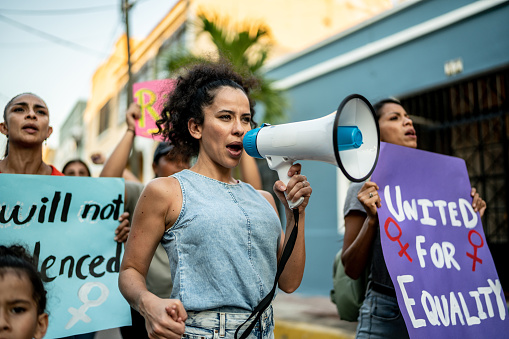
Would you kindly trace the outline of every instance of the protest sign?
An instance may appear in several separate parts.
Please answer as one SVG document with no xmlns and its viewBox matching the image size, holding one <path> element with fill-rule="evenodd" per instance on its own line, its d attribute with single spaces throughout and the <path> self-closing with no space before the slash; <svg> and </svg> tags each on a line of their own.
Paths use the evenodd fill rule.
<svg viewBox="0 0 509 339">
<path fill-rule="evenodd" d="M 378 184 L 382 207 L 378 211 L 381 240 L 385 261 L 396 291 L 399 306 L 411 338 L 501 338 L 509 333 L 509 323 L 504 295 L 484 234 L 479 213 L 475 213 L 472 207 L 471 187 L 465 163 L 462 159 L 390 144 L 382 143 L 379 160 L 371 180 Z"/>
<path fill-rule="evenodd" d="M 163 140 L 162 135 L 152 135 L 158 131 L 156 122 L 159 118 L 169 94 L 175 88 L 175 80 L 171 79 L 162 79 L 137 83 L 133 84 L 133 96 L 136 102 L 140 105 L 141 111 L 141 117 L 137 122 L 135 128 L 136 135 L 161 141 Z"/>
<path fill-rule="evenodd" d="M 113 240 L 115 230 L 119 224 L 118 218 L 123 212 L 123 198 L 124 188 L 123 179 L 115 178 L 94 178 L 7 174 L 0 174 L 0 244 L 5 245 L 20 244 L 28 248 L 34 255 L 48 294 L 49 327 L 46 338 L 55 338 L 129 325 L 131 321 L 129 305 L 120 293 L 118 286 L 118 276 L 123 246 Z"/>
</svg>

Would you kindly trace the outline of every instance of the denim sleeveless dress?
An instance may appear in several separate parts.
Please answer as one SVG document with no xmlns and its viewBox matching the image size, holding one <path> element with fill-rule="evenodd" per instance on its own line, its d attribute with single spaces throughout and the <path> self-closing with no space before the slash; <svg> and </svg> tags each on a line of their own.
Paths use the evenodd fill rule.
<svg viewBox="0 0 509 339">
<path fill-rule="evenodd" d="M 174 225 L 164 234 L 161 242 L 169 257 L 173 283 L 172 298 L 180 299 L 187 312 L 211 311 L 249 314 L 268 293 L 272 288 L 277 268 L 277 251 L 281 233 L 281 225 L 278 216 L 268 201 L 250 185 L 242 182 L 235 184 L 224 183 L 188 170 L 172 175 L 179 181 L 182 192 L 182 208 Z"/>
</svg>

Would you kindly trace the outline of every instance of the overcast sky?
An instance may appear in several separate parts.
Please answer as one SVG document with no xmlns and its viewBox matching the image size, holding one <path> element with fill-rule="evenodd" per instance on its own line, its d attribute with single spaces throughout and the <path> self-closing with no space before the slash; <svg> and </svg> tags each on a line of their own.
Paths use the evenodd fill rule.
<svg viewBox="0 0 509 339">
<path fill-rule="evenodd" d="M 50 146 L 58 147 L 58 129 L 78 100 L 89 97 L 92 76 L 96 68 L 112 53 L 114 44 L 124 31 L 123 18 L 120 11 L 120 0 L 77 0 L 73 1 L 59 0 L 20 0 L 0 2 L 0 105 L 3 119 L 3 110 L 7 102 L 15 95 L 25 92 L 33 92 L 46 101 L 50 111 L 50 121 L 57 132 L 48 141 Z M 133 38 L 144 38 L 172 8 L 176 0 L 129 0 L 136 3 L 130 12 L 130 33 Z"/>
</svg>

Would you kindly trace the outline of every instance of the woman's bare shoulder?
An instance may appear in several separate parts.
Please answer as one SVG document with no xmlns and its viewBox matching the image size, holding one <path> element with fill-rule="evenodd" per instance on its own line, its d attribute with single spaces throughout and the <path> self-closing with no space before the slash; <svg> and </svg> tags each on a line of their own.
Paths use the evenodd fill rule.
<svg viewBox="0 0 509 339">
<path fill-rule="evenodd" d="M 170 194 L 170 195 L 176 192 L 180 192 L 180 185 L 177 179 L 172 177 L 162 177 L 153 179 L 147 183 L 143 191 L 142 196 L 144 192 L 150 195 L 163 196 Z"/>
<path fill-rule="evenodd" d="M 279 215 L 274 197 L 273 196 L 270 192 L 263 190 L 257 190 L 271 205 L 274 209 L 276 213 L 277 214 Z"/>
<path fill-rule="evenodd" d="M 271 193 L 267 191 L 263 190 L 257 190 L 257 192 L 258 192 L 266 199 L 270 202 L 274 202 L 274 199 Z"/>
<path fill-rule="evenodd" d="M 146 201 L 146 203 L 142 205 L 149 207 L 153 210 L 161 210 L 164 214 L 166 229 L 173 224 L 179 215 L 182 204 L 182 193 L 179 181 L 173 177 L 162 177 L 160 178 L 156 178 L 152 180 L 147 184 L 140 197 L 140 201 L 142 199 Z"/>
<path fill-rule="evenodd" d="M 182 202 L 180 185 L 177 179 L 170 177 L 165 177 L 163 178 L 157 178 L 150 181 L 143 190 L 138 201 L 138 205 L 156 208 L 163 207 L 166 209 L 170 207 L 175 208 L 171 205 Z"/>
</svg>

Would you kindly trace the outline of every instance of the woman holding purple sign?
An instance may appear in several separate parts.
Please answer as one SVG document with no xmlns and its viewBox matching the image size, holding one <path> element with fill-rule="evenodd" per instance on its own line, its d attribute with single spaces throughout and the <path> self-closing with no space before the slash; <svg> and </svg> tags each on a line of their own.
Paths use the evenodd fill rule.
<svg viewBox="0 0 509 339">
<path fill-rule="evenodd" d="M 381 205 L 381 200 L 378 194 L 379 186 L 370 180 L 364 183 L 351 183 L 347 195 L 344 209 L 345 221 L 345 230 L 343 248 L 341 259 L 345 269 L 345 273 L 353 279 L 357 279 L 368 266 L 371 270 L 366 296 L 360 310 L 356 338 L 409 338 L 404 320 L 398 305 L 395 289 L 385 263 L 382 251 L 377 210 Z M 391 97 L 380 101 L 373 106 L 378 119 L 381 141 L 407 147 L 417 148 L 417 137 L 412 121 L 399 101 Z M 480 198 L 474 187 L 470 192 L 473 199 L 472 206 L 475 212 L 479 212 L 482 217 L 486 208 L 486 202 Z"/>
<path fill-rule="evenodd" d="M 298 164 L 291 167 L 288 174 L 291 178 L 287 186 L 278 180 L 274 186 L 274 191 L 285 207 L 287 223 L 286 234 L 282 231 L 274 199 L 269 192 L 255 190 L 252 186 L 234 178 L 232 171 L 241 161 L 244 134 L 253 127 L 254 103 L 249 96 L 251 83 L 236 73 L 224 62 L 195 65 L 178 78 L 178 82 L 158 123 L 165 138 L 174 145 L 173 152 L 197 155 L 197 162 L 190 168 L 168 177 L 154 179 L 146 186 L 136 206 L 132 227 L 120 271 L 119 285 L 121 291 L 130 304 L 144 316 L 149 336 L 153 338 L 214 337 L 233 338 L 236 330 L 244 323 L 262 300 L 268 300 L 284 245 L 294 227 L 294 213 L 299 217 L 303 228 L 305 210 L 312 190 Z M 145 280 L 151 257 L 160 241 L 169 256 L 173 284 L 171 299 L 160 299 L 146 289 Z M 298 232 L 294 249 L 277 281 L 279 288 L 288 293 L 295 291 L 302 280 L 305 261 L 304 232 Z M 248 338 L 273 338 L 274 321 L 271 305 L 261 314 Z M 303 196 L 305 201 L 294 212 L 289 208 L 287 200 L 296 201 Z"/>
</svg>

